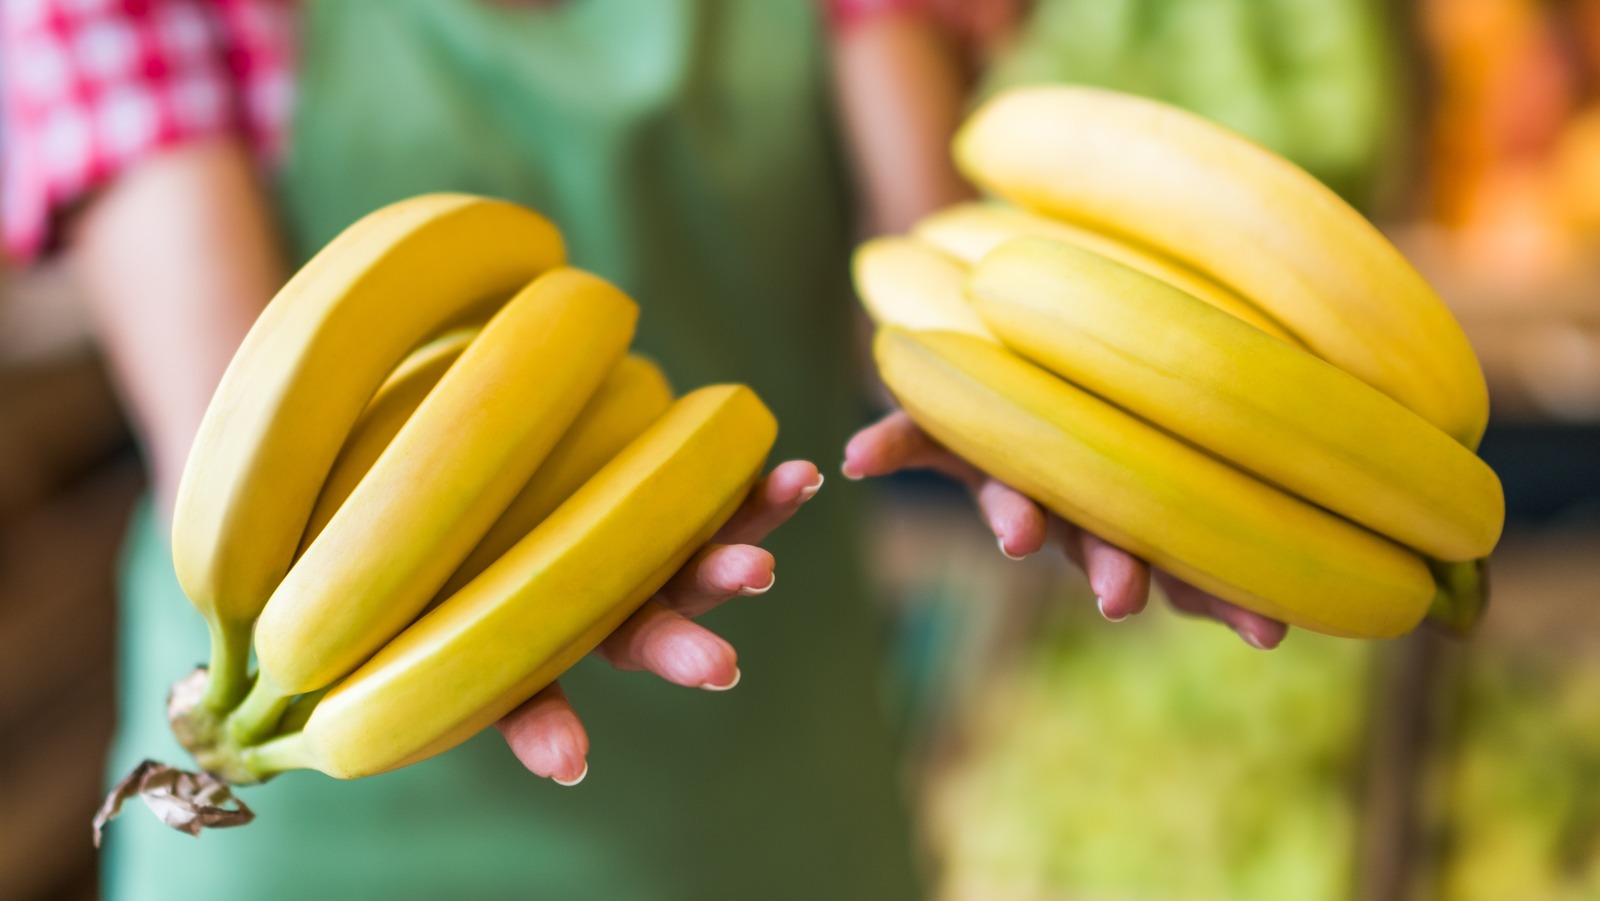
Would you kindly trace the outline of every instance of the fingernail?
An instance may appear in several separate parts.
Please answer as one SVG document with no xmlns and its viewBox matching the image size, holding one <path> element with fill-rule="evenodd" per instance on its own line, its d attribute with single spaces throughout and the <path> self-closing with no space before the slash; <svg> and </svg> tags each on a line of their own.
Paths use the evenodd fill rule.
<svg viewBox="0 0 1600 901">
<path fill-rule="evenodd" d="M 825 482 L 825 476 L 819 472 L 819 477 L 815 483 L 804 488 L 800 491 L 799 499 L 802 503 L 809 500 L 816 495 Z"/>
<path fill-rule="evenodd" d="M 1114 623 L 1122 621 L 1127 618 L 1127 614 L 1113 615 L 1107 611 L 1107 605 L 1106 601 L 1103 597 L 1097 596 L 1096 598 L 1097 606 L 1102 616 L 1107 620 Z"/>
<path fill-rule="evenodd" d="M 558 778 L 552 778 L 555 783 L 564 787 L 570 787 L 575 786 L 583 781 L 586 777 L 589 771 L 589 765 L 585 759 L 583 768 L 576 778 L 569 781 L 565 781 Z"/>
<path fill-rule="evenodd" d="M 855 481 L 863 479 L 865 474 L 854 468 L 848 459 L 841 464 L 841 473 L 849 480 Z"/>
<path fill-rule="evenodd" d="M 766 585 L 761 587 L 742 587 L 738 593 L 743 596 L 757 596 L 765 594 L 774 587 L 776 580 L 775 571 Z"/>
<path fill-rule="evenodd" d="M 1245 629 L 1239 629 L 1235 631 L 1246 643 L 1255 649 L 1265 651 L 1270 649 L 1252 632 Z"/>
<path fill-rule="evenodd" d="M 1004 536 L 997 537 L 998 546 L 1002 554 L 1009 559 L 1015 561 L 1020 561 L 1026 559 L 1026 555 L 1017 556 L 1012 554 L 1006 549 Z"/>
<path fill-rule="evenodd" d="M 742 672 L 736 668 L 735 674 L 731 682 L 725 685 L 717 685 L 706 683 L 701 686 L 704 690 L 720 692 L 731 690 L 738 685 L 742 677 Z"/>
</svg>

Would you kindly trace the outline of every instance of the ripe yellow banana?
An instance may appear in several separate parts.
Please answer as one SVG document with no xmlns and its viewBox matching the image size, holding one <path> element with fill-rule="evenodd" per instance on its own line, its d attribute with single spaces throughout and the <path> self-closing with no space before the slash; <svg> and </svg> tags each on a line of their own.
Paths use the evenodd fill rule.
<svg viewBox="0 0 1600 901">
<path fill-rule="evenodd" d="M 879 371 L 892 392 L 919 425 L 947 447 L 1066 518 L 1217 596 L 1287 623 L 1335 635 L 1374 638 L 1394 637 L 1414 628 L 1426 611 L 1435 587 L 1428 568 L 1417 554 L 1257 479 L 1037 367 L 999 346 L 957 333 L 911 332 L 882 327 L 874 345 Z"/>
<path fill-rule="evenodd" d="M 255 645 L 260 671 L 248 697 L 230 718 L 230 734 L 241 743 L 270 731 L 290 697 L 327 686 L 348 673 L 410 623 L 510 503 L 628 348 L 637 314 L 636 304 L 607 282 L 575 269 L 560 268 L 539 276 L 492 317 L 404 425 L 275 590 L 256 624 Z"/>
<path fill-rule="evenodd" d="M 478 327 L 455 329 L 427 343 L 407 357 L 382 385 L 357 420 L 339 453 L 316 501 L 301 540 L 300 554 L 310 545 L 423 400 L 478 332 Z"/>
<path fill-rule="evenodd" d="M 526 537 L 467 586 L 405 630 L 318 702 L 301 730 L 244 751 L 243 760 L 258 778 L 290 768 L 313 768 L 341 779 L 389 771 L 450 749 L 513 709 L 589 652 L 666 582 L 739 506 L 757 476 L 776 435 L 776 422 L 754 393 L 741 385 L 706 387 L 685 396 Z"/>
<path fill-rule="evenodd" d="M 619 362 L 524 487 L 436 595 L 437 600 L 452 594 L 519 540 L 670 405 L 673 393 L 660 369 L 644 357 L 629 355 Z M 310 518 L 301 551 L 311 543 L 477 331 L 473 328 L 453 331 L 417 349 L 386 381 L 354 427 L 331 472 Z"/>
<path fill-rule="evenodd" d="M 966 265 L 916 238 L 880 237 L 858 246 L 853 259 L 853 275 L 857 292 L 874 322 L 915 330 L 939 330 L 961 332 L 992 342 L 998 341 L 971 307 L 965 295 Z"/>
<path fill-rule="evenodd" d="M 1191 268 L 1140 245 L 1056 219 L 994 203 L 968 203 L 955 205 L 925 217 L 914 226 L 913 235 L 972 266 L 1001 244 L 1018 236 L 1050 238 L 1079 246 L 1164 281 L 1228 313 L 1285 342 L 1301 348 L 1303 344 L 1279 324 L 1235 292 Z"/>
<path fill-rule="evenodd" d="M 1161 103 L 1107 91 L 1080 87 L 1037 87 L 1001 94 L 974 113 L 958 134 L 954 147 L 960 168 L 981 187 L 1016 204 L 1147 245 L 1216 279 L 1274 318 L 1320 356 L 1402 403 L 1470 448 L 1476 448 L 1487 420 L 1487 394 L 1479 363 L 1450 312 L 1403 256 L 1365 219 L 1307 173 L 1278 156 L 1199 117 Z"/>
<path fill-rule="evenodd" d="M 434 597 L 437 603 L 454 594 L 521 540 L 613 457 L 654 422 L 671 406 L 674 396 L 665 376 L 655 364 L 643 357 L 631 354 L 619 363 L 520 492 Z"/>
<path fill-rule="evenodd" d="M 250 627 L 290 565 L 321 487 L 347 434 L 376 389 L 410 350 L 452 323 L 484 317 L 536 275 L 564 261 L 563 245 L 555 226 L 534 212 L 511 204 L 461 195 L 427 195 L 388 206 L 351 225 L 292 278 L 260 316 L 232 360 L 203 419 L 178 490 L 172 539 L 175 568 L 183 590 L 211 625 L 213 655 L 204 707 L 218 712 L 232 708 L 246 685 Z"/>
<path fill-rule="evenodd" d="M 1496 474 L 1475 454 L 1403 406 L 1331 364 L 1269 337 L 1166 283 L 1080 247 L 1048 239 L 1024 238 L 1001 245 L 974 268 L 968 287 L 976 310 L 1008 347 L 1093 394 L 1299 496 L 1437 559 L 1466 560 L 1487 555 L 1498 539 L 1504 516 L 1504 500 Z"/>
</svg>

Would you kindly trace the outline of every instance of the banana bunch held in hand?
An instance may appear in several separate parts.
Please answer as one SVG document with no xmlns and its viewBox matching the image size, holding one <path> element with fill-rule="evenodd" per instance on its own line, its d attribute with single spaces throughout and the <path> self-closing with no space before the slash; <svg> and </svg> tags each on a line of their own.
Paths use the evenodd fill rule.
<svg viewBox="0 0 1600 901">
<path fill-rule="evenodd" d="M 776 435 L 776 421 L 751 389 L 734 384 L 703 388 L 676 399 L 653 363 L 627 354 L 638 310 L 633 301 L 599 277 L 565 266 L 562 238 L 547 219 L 513 204 L 462 195 L 429 195 L 393 204 L 353 224 L 304 267 L 269 305 L 235 356 L 207 412 L 180 487 L 172 538 L 178 579 L 211 626 L 213 662 L 173 692 L 173 728 L 206 770 L 233 783 L 251 783 L 297 767 L 350 779 L 391 770 L 446 751 L 512 710 L 589 652 L 667 581 L 736 509 L 756 479 Z M 246 668 L 252 645 L 260 667 Z"/>
<path fill-rule="evenodd" d="M 1497 476 L 1473 453 L 1487 422 L 1487 392 L 1476 357 L 1447 308 L 1393 246 L 1355 210 L 1294 165 L 1205 120 L 1160 103 L 1097 89 L 1021 88 L 996 98 L 975 112 L 956 138 L 956 159 L 969 179 L 1008 204 L 967 204 L 933 214 L 904 237 L 879 238 L 860 247 L 855 263 L 858 291 L 879 327 L 874 350 L 881 377 L 915 422 L 942 444 L 1073 522 L 1220 598 L 1286 623 L 1335 635 L 1384 639 L 1408 632 L 1430 611 L 1458 628 L 1470 625 L 1481 606 L 1477 566 L 1498 541 L 1505 512 Z"/>
</svg>

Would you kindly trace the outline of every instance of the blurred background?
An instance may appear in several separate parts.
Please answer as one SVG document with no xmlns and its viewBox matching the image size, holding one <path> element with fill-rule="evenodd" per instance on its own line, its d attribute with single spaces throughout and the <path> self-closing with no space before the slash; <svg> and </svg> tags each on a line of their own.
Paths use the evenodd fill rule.
<svg viewBox="0 0 1600 901">
<path fill-rule="evenodd" d="M 1511 522 L 1492 567 L 1493 603 L 1480 633 L 1463 642 L 1424 632 L 1399 642 L 1360 644 L 1295 632 L 1278 652 L 1259 654 L 1222 629 L 1178 623 L 1162 606 L 1115 629 L 1099 621 L 1082 583 L 1059 561 L 1006 562 L 958 492 L 931 481 L 903 477 L 878 487 L 876 567 L 893 623 L 890 695 L 900 714 L 924 857 L 937 897 L 949 899 L 1600 899 L 1600 588 L 1600 0 L 1037 0 L 1018 31 L 1003 40 L 978 93 L 1039 81 L 1085 82 L 1151 95 L 1201 112 L 1293 158 L 1374 217 L 1424 271 L 1456 311 L 1484 362 L 1496 412 L 1482 452 L 1504 479 Z M 94 897 L 95 875 L 87 822 L 100 796 L 104 744 L 110 733 L 113 567 L 141 474 L 116 398 L 92 345 L 67 262 L 0 276 L 0 898 Z"/>
</svg>

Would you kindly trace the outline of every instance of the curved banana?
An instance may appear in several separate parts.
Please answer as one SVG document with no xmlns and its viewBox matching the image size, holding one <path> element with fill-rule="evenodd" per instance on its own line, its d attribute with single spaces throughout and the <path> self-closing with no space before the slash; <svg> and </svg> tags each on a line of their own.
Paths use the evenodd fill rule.
<svg viewBox="0 0 1600 901">
<path fill-rule="evenodd" d="M 1278 321 L 1318 355 L 1387 394 L 1472 449 L 1476 447 L 1488 419 L 1487 390 L 1475 355 L 1449 310 L 1398 250 L 1358 213 L 1304 171 L 1276 155 L 1200 117 L 1154 101 L 1108 91 L 1078 87 L 1036 87 L 1000 94 L 973 114 L 955 138 L 959 167 L 976 183 L 1011 202 L 1149 246 L 1216 279 Z"/>
<path fill-rule="evenodd" d="M 642 356 L 630 355 L 620 361 L 525 486 L 436 594 L 435 604 L 454 594 L 521 540 L 623 448 L 665 413 L 674 400 L 667 378 L 655 364 Z"/>
<path fill-rule="evenodd" d="M 203 418 L 178 489 L 172 538 L 175 568 L 183 590 L 211 625 L 213 655 L 204 707 L 227 711 L 246 687 L 250 626 L 292 562 L 315 500 L 347 434 L 376 389 L 410 350 L 455 322 L 484 317 L 536 275 L 563 262 L 564 248 L 555 226 L 536 213 L 512 204 L 462 195 L 426 195 L 380 209 L 349 227 L 294 276 L 262 313 L 233 358 Z"/>
<path fill-rule="evenodd" d="M 477 326 L 453 330 L 423 345 L 406 358 L 380 387 L 354 425 L 337 457 L 312 510 L 300 546 L 300 554 L 311 544 L 422 401 L 479 331 Z"/>
<path fill-rule="evenodd" d="M 1059 220 L 995 203 L 974 202 L 954 205 L 925 217 L 915 225 L 911 234 L 972 266 L 1001 244 L 1018 236 L 1050 238 L 1079 246 L 1164 281 L 1296 347 L 1305 346 L 1286 329 L 1240 295 L 1195 270 L 1140 245 Z"/>
<path fill-rule="evenodd" d="M 1303 498 L 1437 559 L 1466 560 L 1487 555 L 1498 539 L 1504 517 L 1504 499 L 1497 476 L 1475 454 L 1398 403 L 1327 362 L 1276 341 L 1166 283 L 1080 247 L 1048 239 L 1024 238 L 1001 245 L 974 268 L 968 289 L 976 310 L 1007 346 L 1081 388 Z"/>
<path fill-rule="evenodd" d="M 396 637 L 316 704 L 302 730 L 243 751 L 244 762 L 259 778 L 291 768 L 312 768 L 342 779 L 389 771 L 450 749 L 512 710 L 588 653 L 666 582 L 738 507 L 758 475 L 776 434 L 776 422 L 756 395 L 745 386 L 723 385 L 700 389 L 683 397 L 534 530 L 472 582 Z"/>
<path fill-rule="evenodd" d="M 999 342 L 971 307 L 965 295 L 966 265 L 918 239 L 901 237 L 879 237 L 859 245 L 853 256 L 853 279 L 859 296 L 873 322 L 915 330 L 939 330 L 961 332 L 992 342 Z"/>
<path fill-rule="evenodd" d="M 1071 521 L 1215 595 L 1275 619 L 1328 634 L 1372 638 L 1395 637 L 1417 626 L 1435 591 L 1428 568 L 1417 554 L 1250 476 L 992 344 L 961 334 L 882 328 L 874 345 L 879 371 L 892 392 L 919 425 L 947 447 Z"/>
<path fill-rule="evenodd" d="M 348 673 L 410 623 L 510 503 L 628 348 L 638 307 L 608 282 L 572 268 L 559 268 L 537 278 L 492 317 L 412 415 L 272 594 L 257 624 L 254 640 L 260 671 L 250 694 L 229 719 L 230 735 L 241 742 L 269 733 L 290 697 L 326 686 Z"/>
</svg>

